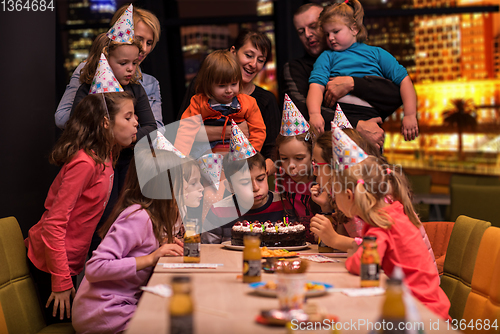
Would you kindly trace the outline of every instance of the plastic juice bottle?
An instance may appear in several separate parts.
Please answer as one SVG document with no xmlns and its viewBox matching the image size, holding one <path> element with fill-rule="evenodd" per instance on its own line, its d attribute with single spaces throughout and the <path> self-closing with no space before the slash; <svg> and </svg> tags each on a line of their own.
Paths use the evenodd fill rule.
<svg viewBox="0 0 500 334">
<path fill-rule="evenodd" d="M 190 277 L 186 276 L 177 276 L 172 278 L 172 286 L 173 294 L 170 300 L 170 334 L 191 334 L 194 332 L 193 327 L 193 311 L 194 307 L 191 295 L 191 284 Z"/>
<path fill-rule="evenodd" d="M 376 237 L 374 236 L 365 236 L 363 239 L 363 252 L 361 258 L 361 268 L 360 272 L 361 280 L 361 287 L 379 287 L 379 282 L 380 260 L 377 248 Z"/>
<path fill-rule="evenodd" d="M 260 235 L 256 233 L 250 233 L 245 235 L 244 234 L 243 267 L 243 282 L 246 283 L 261 282 L 261 262 L 260 239 Z"/>
<path fill-rule="evenodd" d="M 403 298 L 403 292 L 401 279 L 392 278 L 386 281 L 387 286 L 385 296 L 385 300 L 383 304 L 381 317 L 385 322 L 386 324 L 380 332 L 385 334 L 390 333 L 406 333 L 405 326 L 406 309 Z"/>
<path fill-rule="evenodd" d="M 200 243 L 201 239 L 200 234 L 197 233 L 198 219 L 189 219 L 186 221 L 185 228 L 186 230 L 184 240 L 184 263 L 200 263 Z"/>
</svg>

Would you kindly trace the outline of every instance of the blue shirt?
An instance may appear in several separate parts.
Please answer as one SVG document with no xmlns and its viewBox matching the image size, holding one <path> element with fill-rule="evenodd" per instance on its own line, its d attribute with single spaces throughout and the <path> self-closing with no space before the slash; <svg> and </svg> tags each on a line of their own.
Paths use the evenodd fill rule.
<svg viewBox="0 0 500 334">
<path fill-rule="evenodd" d="M 408 75 L 406 69 L 389 53 L 382 48 L 371 46 L 361 43 L 356 42 L 347 49 L 343 51 L 338 51 L 326 50 L 319 56 L 314 64 L 314 67 L 309 78 L 309 83 L 316 83 L 326 87 L 330 77 L 345 76 L 357 77 L 372 76 L 384 77 L 399 85 L 404 78 Z"/>
<path fill-rule="evenodd" d="M 59 128 L 64 129 L 65 125 L 69 118 L 76 93 L 81 84 L 79 81 L 81 69 L 85 66 L 86 62 L 82 62 L 74 71 L 57 108 L 55 115 L 55 123 Z M 162 119 L 161 99 L 159 83 L 157 79 L 150 75 L 142 73 L 142 78 L 140 82 L 144 89 L 148 97 L 152 112 L 157 123 L 157 127 L 159 128 L 164 126 Z"/>
</svg>

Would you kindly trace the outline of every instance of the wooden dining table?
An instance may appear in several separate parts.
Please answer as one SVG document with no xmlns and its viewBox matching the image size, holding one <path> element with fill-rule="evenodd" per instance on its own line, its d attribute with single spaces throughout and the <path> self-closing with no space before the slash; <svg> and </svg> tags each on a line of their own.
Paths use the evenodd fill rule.
<svg viewBox="0 0 500 334">
<path fill-rule="evenodd" d="M 262 310 L 278 308 L 278 298 L 262 296 L 247 284 L 242 283 L 242 252 L 238 250 L 230 250 L 221 245 L 201 245 L 201 263 L 219 264 L 215 269 L 180 269 L 164 268 L 163 263 L 182 263 L 182 257 L 162 257 L 148 283 L 149 287 L 161 284 L 169 284 L 174 276 L 187 275 L 191 277 L 192 295 L 195 307 L 194 316 L 194 333 L 286 333 L 286 328 L 262 325 L 255 321 Z M 337 261 L 332 263 L 324 263 L 310 262 L 305 279 L 333 285 L 333 290 L 322 296 L 307 299 L 307 303 L 313 303 L 337 319 L 336 325 L 341 333 L 367 333 L 381 325 L 378 320 L 384 299 L 383 295 L 356 297 L 349 297 L 341 289 L 360 287 L 360 277 L 348 273 L 345 267 L 346 254 L 329 253 L 325 255 Z M 149 292 L 144 292 L 139 302 L 138 307 L 125 333 L 131 334 L 156 333 L 168 333 L 169 323 L 169 299 Z M 418 301 L 414 299 L 420 317 L 419 321 L 407 323 L 407 326 L 423 328 L 426 333 L 448 333 L 453 331 L 448 324 Z M 311 245 L 306 249 L 296 251 L 302 256 L 318 254 L 317 245 Z M 276 274 L 262 273 L 262 281 L 276 280 Z M 385 275 L 381 275 L 381 285 L 384 285 Z"/>
</svg>

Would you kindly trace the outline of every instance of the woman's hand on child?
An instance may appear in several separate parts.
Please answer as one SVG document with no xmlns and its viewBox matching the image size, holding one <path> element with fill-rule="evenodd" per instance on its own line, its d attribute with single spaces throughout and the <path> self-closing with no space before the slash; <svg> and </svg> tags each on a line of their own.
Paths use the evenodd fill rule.
<svg viewBox="0 0 500 334">
<path fill-rule="evenodd" d="M 337 100 L 341 98 L 350 92 L 354 87 L 354 81 L 352 77 L 348 76 L 342 76 L 330 78 L 329 82 L 327 83 L 324 97 L 323 104 L 327 107 L 332 109 L 336 107 Z"/>
<path fill-rule="evenodd" d="M 409 141 L 413 140 L 418 137 L 419 134 L 418 123 L 416 116 L 412 115 L 408 115 L 410 116 L 404 116 L 402 121 L 401 134 L 405 137 L 405 141 Z"/>
<path fill-rule="evenodd" d="M 315 184 L 315 185 L 311 187 L 311 198 L 314 202 L 320 206 L 322 211 L 325 212 L 331 212 L 330 197 L 327 192 L 323 190 L 319 184 Z"/>
<path fill-rule="evenodd" d="M 315 216 L 311 218 L 310 223 L 310 230 L 322 240 L 326 244 L 331 247 L 333 247 L 336 236 L 338 236 L 337 232 L 335 231 L 331 222 L 329 218 L 325 216 L 320 214 L 316 214 Z"/>
<path fill-rule="evenodd" d="M 244 122 L 238 123 L 238 126 L 243 133 L 244 133 L 247 138 L 249 138 L 250 134 L 249 135 L 249 130 L 248 125 L 246 121 L 242 121 Z M 229 134 L 226 134 L 229 136 L 228 139 L 231 135 L 231 127 L 229 126 L 225 128 L 228 129 L 229 129 Z"/>
<path fill-rule="evenodd" d="M 324 131 L 325 124 L 324 119 L 321 115 L 322 114 L 312 114 L 314 115 L 310 115 L 309 122 L 311 126 L 315 127 L 316 131 L 317 129 L 318 134 L 322 134 Z"/>
<path fill-rule="evenodd" d="M 59 308 L 60 314 L 60 320 L 63 320 L 65 311 L 68 319 L 72 318 L 71 317 L 71 306 L 70 302 L 75 296 L 76 292 L 74 287 L 65 291 L 57 292 L 52 291 L 52 292 L 48 299 L 45 307 L 48 308 L 53 300 L 54 302 L 52 317 L 57 317 L 57 311 Z"/>
</svg>

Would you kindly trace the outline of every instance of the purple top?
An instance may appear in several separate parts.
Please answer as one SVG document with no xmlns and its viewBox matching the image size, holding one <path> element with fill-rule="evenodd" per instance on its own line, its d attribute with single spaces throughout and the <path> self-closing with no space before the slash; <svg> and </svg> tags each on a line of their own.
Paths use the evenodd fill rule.
<svg viewBox="0 0 500 334">
<path fill-rule="evenodd" d="M 136 203 L 124 210 L 118 217 L 98 247 L 93 253 L 92 258 L 86 263 L 85 276 L 78 290 L 73 304 L 72 317 L 72 324 L 77 333 L 115 333 L 125 330 L 136 309 L 141 293 L 140 286 L 146 285 L 154 268 L 150 267 L 136 272 L 136 262 L 135 258 L 150 254 L 160 246 L 154 234 L 149 214 Z"/>
</svg>

